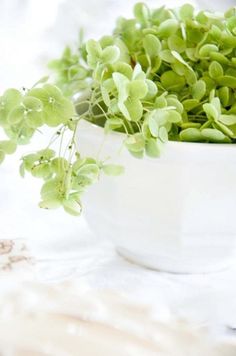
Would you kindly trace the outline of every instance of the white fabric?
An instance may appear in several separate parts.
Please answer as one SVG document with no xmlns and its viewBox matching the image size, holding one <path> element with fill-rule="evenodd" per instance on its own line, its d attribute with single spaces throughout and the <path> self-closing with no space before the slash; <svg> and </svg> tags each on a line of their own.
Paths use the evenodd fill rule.
<svg viewBox="0 0 236 356">
<path fill-rule="evenodd" d="M 154 310 L 158 310 L 157 318 L 167 320 L 173 316 L 190 319 L 210 326 L 213 332 L 227 331 L 227 326 L 236 326 L 236 266 L 225 272 L 207 275 L 175 275 L 152 271 L 133 265 L 117 256 L 109 241 L 109 236 L 104 237 L 102 242 L 91 236 L 83 219 L 73 218 L 60 211 L 47 212 L 39 210 L 36 203 L 39 198 L 39 182 L 28 177 L 23 180 L 18 176 L 18 159 L 22 152 L 27 152 L 27 146 L 19 150 L 18 158 L 12 157 L 1 166 L 0 207 L 0 238 L 25 238 L 29 241 L 34 254 L 39 262 L 37 276 L 40 280 L 50 282 L 68 278 L 75 278 L 86 285 L 89 290 L 97 290 L 110 289 L 116 292 L 126 293 L 132 298 L 149 304 Z M 1 23 L 0 44 L 1 53 L 0 82 L 1 91 L 9 86 L 32 85 L 44 72 L 43 65 L 51 55 L 59 54 L 65 42 L 76 37 L 76 30 L 82 25 L 86 27 L 86 35 L 97 35 L 108 30 L 119 13 L 129 14 L 134 1 L 95 1 L 91 0 L 83 1 L 76 0 L 58 1 L 6 1 L 0 1 L 0 19 Z M 41 147 L 44 138 L 40 134 L 34 143 L 35 147 Z M 214 1 L 215 10 L 225 6 L 227 2 Z M 168 1 L 168 5 L 178 5 L 183 1 Z M 157 1 L 149 1 L 153 5 L 157 5 Z"/>
</svg>

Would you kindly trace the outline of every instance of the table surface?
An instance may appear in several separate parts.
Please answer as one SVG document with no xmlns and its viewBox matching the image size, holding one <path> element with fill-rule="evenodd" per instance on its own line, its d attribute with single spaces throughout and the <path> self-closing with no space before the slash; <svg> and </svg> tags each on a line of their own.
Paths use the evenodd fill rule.
<svg viewBox="0 0 236 356">
<path fill-rule="evenodd" d="M 167 323 L 173 320 L 186 320 L 201 327 L 207 327 L 211 334 L 220 338 L 228 337 L 230 341 L 234 333 L 227 327 L 236 327 L 236 264 L 227 271 L 203 275 L 176 275 L 153 271 L 131 264 L 117 255 L 107 235 L 103 240 L 98 240 L 91 234 L 83 217 L 79 219 L 65 215 L 62 211 L 54 211 L 46 212 L 38 209 L 37 204 L 39 197 L 39 182 L 27 177 L 23 180 L 18 175 L 18 160 L 22 153 L 27 151 L 27 147 L 18 151 L 17 157 L 12 157 L 1 167 L 0 206 L 1 221 L 0 228 L 0 239 L 24 239 L 27 243 L 36 262 L 34 279 L 41 283 L 60 283 L 66 280 L 72 280 L 84 286 L 87 291 L 101 291 L 108 290 L 118 294 L 127 295 L 130 299 L 143 305 L 148 305 L 157 320 Z M 58 54 L 67 40 L 71 40 L 77 25 L 76 21 L 79 10 L 74 12 L 72 6 L 73 1 L 52 1 L 49 11 L 51 15 L 46 18 L 44 25 L 31 26 L 40 10 L 44 14 L 46 4 L 34 8 L 31 1 L 26 1 L 28 12 L 32 17 L 26 21 L 26 13 L 15 11 L 18 1 L 11 2 L 14 12 L 10 20 L 5 16 L 0 18 L 4 35 L 0 37 L 0 47 L 4 51 L 0 71 L 1 80 L 0 87 L 1 91 L 9 86 L 18 86 L 34 82 L 43 74 L 43 66 L 49 56 Z M 114 7 L 117 2 L 107 0 L 95 15 L 102 18 L 107 17 L 110 21 L 98 21 L 96 27 L 91 26 L 86 34 L 103 33 L 110 28 L 114 15 Z M 88 6 L 83 5 L 83 15 L 80 14 L 81 23 L 88 29 L 96 12 L 89 12 Z M 48 139 L 40 136 L 34 142 L 34 148 L 41 147 L 43 139 L 46 143 Z M 63 34 L 60 24 L 66 9 L 67 15 L 64 20 L 68 27 Z M 9 13 L 10 7 L 9 2 L 3 1 L 0 5 L 0 15 L 3 5 Z M 120 12 L 124 11 L 126 1 L 120 1 Z M 78 9 L 81 10 L 82 2 L 78 1 Z M 92 3 L 96 3 L 91 0 L 87 2 L 91 8 Z M 4 261 L 0 253 L 0 265 Z M 14 31 L 18 28 L 17 39 Z M 27 33 L 32 27 L 32 33 Z M 4 279 L 1 283 L 2 290 Z M 18 62 L 16 66 L 16 57 Z"/>
</svg>

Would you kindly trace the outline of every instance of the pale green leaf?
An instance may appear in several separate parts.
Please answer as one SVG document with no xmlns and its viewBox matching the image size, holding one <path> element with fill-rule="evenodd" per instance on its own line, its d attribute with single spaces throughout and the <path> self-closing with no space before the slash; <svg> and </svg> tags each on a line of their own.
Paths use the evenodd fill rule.
<svg viewBox="0 0 236 356">
<path fill-rule="evenodd" d="M 187 128 L 183 130 L 182 130 L 179 135 L 181 141 L 192 142 L 199 142 L 203 141 L 203 137 L 201 131 L 197 128 Z"/>
<path fill-rule="evenodd" d="M 120 165 L 111 164 L 107 164 L 102 166 L 102 169 L 105 174 L 109 176 L 116 176 L 120 175 L 124 173 L 124 167 Z"/>
<path fill-rule="evenodd" d="M 147 142 L 145 146 L 145 150 L 147 155 L 152 158 L 155 158 L 160 157 L 162 148 L 161 142 L 158 139 L 150 138 Z"/>
<path fill-rule="evenodd" d="M 160 40 L 156 36 L 152 34 L 149 34 L 145 36 L 143 40 L 143 46 L 147 55 L 151 58 L 155 58 L 160 53 L 161 49 L 161 44 Z"/>
</svg>

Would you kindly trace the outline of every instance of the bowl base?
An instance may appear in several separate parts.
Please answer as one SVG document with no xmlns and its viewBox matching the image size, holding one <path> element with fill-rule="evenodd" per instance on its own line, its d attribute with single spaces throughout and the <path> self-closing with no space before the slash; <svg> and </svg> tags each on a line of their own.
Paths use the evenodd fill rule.
<svg viewBox="0 0 236 356">
<path fill-rule="evenodd" d="M 219 272 L 229 268 L 235 263 L 235 259 L 228 256 L 220 259 L 212 258 L 207 255 L 204 259 L 204 256 L 198 257 L 195 259 L 188 259 L 169 257 L 171 256 L 157 255 L 154 256 L 150 255 L 139 255 L 128 250 L 122 247 L 116 247 L 116 250 L 119 255 L 127 260 L 127 261 L 152 270 L 177 274 L 197 274 Z"/>
</svg>

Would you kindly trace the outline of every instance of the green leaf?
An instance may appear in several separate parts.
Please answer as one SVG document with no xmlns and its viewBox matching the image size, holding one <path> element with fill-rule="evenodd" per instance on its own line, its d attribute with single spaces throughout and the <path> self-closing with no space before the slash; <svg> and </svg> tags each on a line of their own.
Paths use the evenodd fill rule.
<svg viewBox="0 0 236 356">
<path fill-rule="evenodd" d="M 131 121 L 135 121 L 136 122 L 140 120 L 142 118 L 143 114 L 143 107 L 141 101 L 137 99 L 128 98 L 125 103 L 125 106 L 128 111 L 129 115 Z"/>
<path fill-rule="evenodd" d="M 186 51 L 185 51 L 187 58 L 194 62 L 197 60 L 196 57 L 196 49 L 194 48 L 186 48 Z"/>
<path fill-rule="evenodd" d="M 188 19 L 192 19 L 194 15 L 194 7 L 190 4 L 185 4 L 181 6 L 179 10 L 179 15 L 181 20 L 184 21 Z"/>
<path fill-rule="evenodd" d="M 175 35 L 170 36 L 167 41 L 169 49 L 172 51 L 178 51 L 176 52 L 181 53 L 185 51 L 186 49 L 186 44 L 184 40 L 180 37 L 178 35 L 174 34 Z"/>
<path fill-rule="evenodd" d="M 158 96 L 155 101 L 155 107 L 158 108 L 163 108 L 167 106 L 167 98 L 166 100 L 165 95 L 161 94 L 163 95 Z"/>
<path fill-rule="evenodd" d="M 121 128 L 123 125 L 123 120 L 119 118 L 111 118 L 113 119 L 108 119 L 105 124 L 104 131 L 105 129 L 105 133 L 107 133 L 113 130 L 115 130 Z"/>
<path fill-rule="evenodd" d="M 199 142 L 203 141 L 203 137 L 201 131 L 197 128 L 189 128 L 182 130 L 179 135 L 181 141 L 192 142 Z"/>
<path fill-rule="evenodd" d="M 218 89 L 218 95 L 221 102 L 224 107 L 226 107 L 227 106 L 229 102 L 230 92 L 228 87 L 222 87 Z"/>
<path fill-rule="evenodd" d="M 127 107 L 126 107 L 125 103 L 121 102 L 118 102 L 118 107 L 120 111 L 123 115 L 128 121 L 132 121 L 130 114 Z M 116 113 L 115 111 L 114 113 Z"/>
<path fill-rule="evenodd" d="M 113 78 L 109 78 L 109 79 L 104 80 L 102 84 L 102 88 L 105 88 L 106 91 L 110 93 L 115 91 L 116 88 Z"/>
<path fill-rule="evenodd" d="M 184 77 L 180 76 L 172 71 L 167 71 L 163 73 L 161 77 L 161 82 L 164 88 L 168 90 L 178 91 L 184 87 L 186 82 Z"/>
<path fill-rule="evenodd" d="M 219 49 L 218 48 L 215 44 L 204 44 L 199 50 L 199 56 L 204 58 L 208 58 L 212 52 L 218 52 Z"/>
<path fill-rule="evenodd" d="M 135 152 L 139 152 L 144 150 L 145 144 L 145 140 L 142 134 L 140 133 L 136 133 L 132 135 L 125 139 L 124 143 L 126 147 L 127 147 L 129 151 Z"/>
<path fill-rule="evenodd" d="M 100 46 L 101 44 L 102 49 L 103 49 L 114 44 L 114 38 L 112 36 L 108 36 L 107 35 L 103 36 L 99 41 Z"/>
<path fill-rule="evenodd" d="M 35 129 L 43 125 L 44 123 L 44 118 L 42 114 L 43 113 L 31 112 L 33 113 L 28 113 L 26 117 L 25 116 L 25 121 L 28 126 L 34 129 Z"/>
<path fill-rule="evenodd" d="M 205 112 L 207 115 L 208 119 L 212 119 L 217 120 L 219 116 L 219 113 L 217 109 L 214 105 L 209 103 L 205 103 L 204 105 L 203 103 L 203 108 Z"/>
<path fill-rule="evenodd" d="M 149 138 L 151 139 L 147 140 L 145 147 L 146 154 L 150 157 L 153 158 L 160 157 L 161 154 L 162 146 L 159 140 L 154 138 Z"/>
<path fill-rule="evenodd" d="M 120 165 L 110 164 L 106 164 L 108 165 L 103 165 L 102 168 L 103 171 L 106 175 L 111 176 L 116 176 L 120 175 L 124 173 L 124 167 Z"/>
<path fill-rule="evenodd" d="M 220 117 L 218 119 L 219 121 L 228 126 L 236 124 L 236 115 L 220 115 Z"/>
<path fill-rule="evenodd" d="M 196 84 L 197 80 L 197 76 L 196 73 L 190 68 L 188 66 L 185 70 L 185 74 L 186 82 L 187 82 L 189 86 L 191 86 L 195 84 Z"/>
<path fill-rule="evenodd" d="M 24 178 L 25 176 L 25 167 L 24 162 L 22 162 L 19 168 L 19 172 L 21 177 Z"/>
<path fill-rule="evenodd" d="M 220 101 L 218 97 L 213 97 L 212 101 L 211 99 L 211 104 L 215 107 L 218 113 L 219 116 L 221 113 L 221 105 Z"/>
<path fill-rule="evenodd" d="M 118 47 L 114 45 L 115 46 L 109 46 L 105 48 L 102 52 L 101 58 L 103 62 L 103 63 L 108 64 L 112 64 L 118 61 L 120 56 L 120 51 Z"/>
<path fill-rule="evenodd" d="M 52 172 L 53 172 L 58 175 L 63 175 L 65 171 L 67 171 L 69 167 L 69 163 L 68 162 L 65 158 L 59 157 L 52 159 L 51 164 L 51 168 Z"/>
<path fill-rule="evenodd" d="M 211 59 L 216 61 L 222 64 L 229 64 L 229 60 L 226 56 L 221 53 L 217 52 L 210 52 L 209 54 Z"/>
<path fill-rule="evenodd" d="M 217 128 L 221 130 L 219 131 L 221 131 L 226 135 L 234 139 L 236 138 L 235 125 L 233 125 L 229 127 L 222 123 L 223 122 L 218 121 L 214 123 L 216 129 Z M 231 129 L 233 128 L 234 130 Z"/>
<path fill-rule="evenodd" d="M 129 94 L 132 98 L 136 99 L 140 99 L 145 97 L 146 96 L 148 92 L 148 88 L 146 82 L 141 80 L 134 80 L 128 84 L 128 88 Z"/>
<path fill-rule="evenodd" d="M 39 159 L 44 160 L 49 160 L 53 158 L 54 156 L 55 158 L 55 151 L 51 149 L 47 148 L 46 149 L 40 150 L 37 152 L 37 157 L 38 155 Z"/>
<path fill-rule="evenodd" d="M 128 86 L 129 82 L 128 78 L 124 75 L 120 73 L 113 73 L 113 75 L 112 76 L 116 87 L 118 91 L 118 99 L 120 103 L 123 103 L 128 97 Z"/>
<path fill-rule="evenodd" d="M 82 166 L 82 167 L 77 170 L 77 175 L 80 176 L 84 176 L 90 180 L 88 181 L 92 182 L 90 184 L 97 181 L 98 180 L 100 171 L 98 165 L 93 163 L 89 163 Z"/>
<path fill-rule="evenodd" d="M 23 97 L 22 104 L 26 109 L 34 111 L 41 111 L 43 109 L 43 105 L 41 101 L 39 99 L 29 96 Z"/>
<path fill-rule="evenodd" d="M 232 76 L 226 75 L 224 76 L 222 76 L 215 79 L 218 85 L 229 87 L 229 88 L 236 89 L 236 78 Z"/>
<path fill-rule="evenodd" d="M 8 109 L 19 104 L 20 103 L 22 98 L 22 94 L 18 90 L 11 88 L 6 90 L 3 95 L 4 98 Z"/>
<path fill-rule="evenodd" d="M 141 65 L 138 63 L 137 63 L 134 68 L 133 71 L 132 80 L 146 80 L 146 75 L 143 71 Z"/>
<path fill-rule="evenodd" d="M 155 58 L 160 53 L 161 49 L 161 43 L 159 39 L 154 35 L 153 34 L 149 34 L 145 36 L 143 40 L 143 46 L 147 55 L 151 58 Z"/>
<path fill-rule="evenodd" d="M 201 123 L 191 122 L 184 122 L 181 124 L 181 128 L 183 129 L 192 128 L 199 128 L 201 127 Z"/>
<path fill-rule="evenodd" d="M 109 107 L 111 102 L 108 90 L 103 86 L 101 86 L 101 92 L 103 100 L 106 106 Z"/>
<path fill-rule="evenodd" d="M 158 29 L 158 36 L 161 37 L 165 38 L 170 36 L 176 33 L 178 29 L 179 25 L 178 21 L 174 19 L 168 19 L 164 21 L 163 21 L 160 25 Z"/>
<path fill-rule="evenodd" d="M 148 116 L 148 127 L 152 136 L 154 137 L 158 137 L 159 135 L 159 123 L 157 117 L 156 117 L 155 113 L 156 112 L 152 113 Z"/>
<path fill-rule="evenodd" d="M 18 90 L 14 89 L 9 89 L 4 92 L 3 96 L 0 97 L 0 125 L 5 126 L 6 122 L 8 116 L 10 111 L 11 111 L 17 106 L 21 103 L 22 96 L 20 92 Z"/>
<path fill-rule="evenodd" d="M 222 68 L 221 64 L 215 61 L 211 62 L 211 63 L 209 67 L 209 74 L 211 78 L 216 79 L 219 77 L 222 77 L 224 74 L 223 68 Z"/>
<path fill-rule="evenodd" d="M 198 101 L 199 101 L 205 96 L 206 92 L 206 83 L 202 80 L 198 80 L 192 87 L 191 91 L 192 93 L 193 98 L 197 100 Z"/>
<path fill-rule="evenodd" d="M 62 203 L 61 199 L 57 198 L 51 199 L 43 200 L 39 203 L 39 207 L 43 209 L 56 209 L 60 207 Z"/>
<path fill-rule="evenodd" d="M 17 124 L 24 120 L 25 116 L 25 110 L 23 106 L 18 106 L 14 108 L 10 111 L 10 112 L 7 118 L 8 122 L 13 125 L 16 124 Z"/>
<path fill-rule="evenodd" d="M 42 163 L 35 166 L 31 169 L 31 173 L 34 177 L 46 179 L 51 175 L 51 165 L 48 163 Z"/>
<path fill-rule="evenodd" d="M 86 44 L 86 48 L 88 55 L 89 55 L 93 58 L 96 59 L 101 56 L 102 52 L 102 49 L 100 44 L 96 41 L 91 39 L 92 40 L 88 40 Z"/>
<path fill-rule="evenodd" d="M 6 152 L 4 153 L 6 154 L 13 154 L 16 150 L 17 146 L 16 142 L 15 142 L 11 140 L 3 140 L 5 141 L 0 141 L 0 151 Z"/>
<path fill-rule="evenodd" d="M 191 67 L 189 65 L 177 51 L 173 50 L 172 49 L 171 53 L 174 58 L 185 66 L 191 70 Z"/>
<path fill-rule="evenodd" d="M 150 11 L 146 4 L 142 3 L 137 3 L 134 7 L 134 14 L 137 20 L 142 24 L 146 24 L 148 21 L 150 15 Z"/>
<path fill-rule="evenodd" d="M 145 97 L 146 100 L 151 99 L 157 94 L 158 90 L 156 85 L 152 80 L 146 79 L 145 82 L 147 86 L 147 93 Z"/>
<path fill-rule="evenodd" d="M 57 87 L 50 84 L 46 84 L 41 88 L 37 88 L 33 89 L 29 92 L 29 96 L 39 99 L 43 104 L 43 108 L 44 120 L 47 125 L 52 127 L 57 126 L 61 124 L 66 124 L 73 115 L 75 115 L 75 109 L 73 103 L 68 99 L 63 96 L 61 92 Z"/>
<path fill-rule="evenodd" d="M 180 113 L 174 110 L 169 110 L 168 112 L 168 116 L 167 118 L 170 123 L 178 123 L 182 121 L 182 117 Z"/>
<path fill-rule="evenodd" d="M 182 114 L 184 109 L 182 104 L 177 98 L 177 97 L 168 96 L 166 99 L 168 106 L 172 106 L 175 107 L 176 111 L 177 111 L 181 114 Z"/>
<path fill-rule="evenodd" d="M 175 63 L 175 59 L 173 55 L 171 50 L 167 49 L 165 49 L 160 52 L 160 57 L 162 60 L 163 61 L 169 63 Z"/>
<path fill-rule="evenodd" d="M 202 135 L 207 141 L 212 142 L 223 142 L 225 140 L 225 136 L 220 130 L 209 128 L 208 128 L 201 130 L 201 132 Z"/>
<path fill-rule="evenodd" d="M 43 184 L 43 185 L 41 189 L 41 196 L 43 201 L 47 201 L 57 199 L 55 200 L 61 199 L 61 194 L 62 180 L 59 178 L 53 178 L 48 180 Z"/>
<path fill-rule="evenodd" d="M 159 132 L 159 136 L 160 140 L 164 143 L 168 141 L 168 134 L 167 129 L 163 126 L 164 127 L 160 127 Z"/>
<path fill-rule="evenodd" d="M 66 212 L 73 216 L 80 216 L 82 211 L 82 208 L 80 202 L 77 200 L 73 199 L 69 198 L 71 199 L 64 200 L 63 203 L 63 207 Z"/>
<path fill-rule="evenodd" d="M 49 76 L 44 76 L 38 80 L 33 86 L 34 87 L 38 86 L 39 84 L 43 84 L 47 82 L 49 80 Z"/>
<path fill-rule="evenodd" d="M 114 72 L 118 72 L 122 74 L 128 78 L 130 80 L 132 79 L 133 71 L 132 67 L 128 64 L 123 62 L 118 61 L 120 62 L 118 62 L 113 65 L 114 71 Z"/>
<path fill-rule="evenodd" d="M 169 112 L 169 111 L 164 108 L 162 109 L 157 109 L 155 110 L 151 113 L 150 114 L 152 117 L 153 115 L 155 119 L 159 125 L 159 126 L 166 125 L 167 123 Z"/>
</svg>

